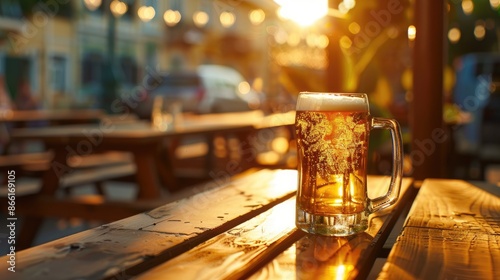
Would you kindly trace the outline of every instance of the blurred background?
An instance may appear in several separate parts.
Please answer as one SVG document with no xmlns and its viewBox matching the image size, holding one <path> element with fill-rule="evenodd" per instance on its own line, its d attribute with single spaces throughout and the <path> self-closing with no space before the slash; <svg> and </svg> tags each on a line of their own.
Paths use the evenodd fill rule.
<svg viewBox="0 0 500 280">
<path fill-rule="evenodd" d="M 414 1 L 406 0 L 363 1 L 347 0 L 320 0 L 305 4 L 299 1 L 261 0 L 238 1 L 234 0 L 122 0 L 83 0 L 79 1 L 41 0 L 16 1 L 8 0 L 0 2 L 0 108 L 35 109 L 99 108 L 111 114 L 132 113 L 142 118 L 149 118 L 154 96 L 183 93 L 183 110 L 198 113 L 206 113 L 260 109 L 266 113 L 293 111 L 296 94 L 301 91 L 353 91 L 369 93 L 372 114 L 396 118 L 400 121 L 409 140 L 409 105 L 412 99 L 412 46 L 416 35 Z M 499 153 L 494 146 L 500 138 L 494 127 L 499 123 L 497 84 L 500 77 L 499 32 L 499 0 L 450 0 L 446 2 L 445 45 L 445 64 L 443 78 L 444 117 L 454 137 L 450 152 L 461 156 L 448 175 L 453 177 L 485 178 L 477 153 L 493 154 Z M 381 174 L 391 167 L 383 163 L 385 135 L 380 134 L 371 146 L 379 152 L 380 161 L 373 171 Z M 481 151 L 483 145 L 490 145 L 493 150 Z"/>
</svg>

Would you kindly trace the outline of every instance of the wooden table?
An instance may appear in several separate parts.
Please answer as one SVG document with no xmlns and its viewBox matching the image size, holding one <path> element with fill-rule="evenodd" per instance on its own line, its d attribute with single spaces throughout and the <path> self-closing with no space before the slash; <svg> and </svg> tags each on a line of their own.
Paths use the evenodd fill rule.
<svg viewBox="0 0 500 280">
<path fill-rule="evenodd" d="M 103 122 L 96 124 L 57 126 L 42 128 L 26 128 L 13 131 L 12 138 L 19 141 L 32 140 L 43 141 L 47 149 L 52 151 L 54 155 L 49 169 L 44 172 L 40 192 L 46 199 L 37 196 L 36 200 L 44 205 L 53 197 L 61 186 L 61 179 L 73 171 L 68 160 L 98 152 L 123 151 L 132 153 L 136 171 L 135 176 L 138 189 L 137 200 L 153 200 L 162 197 L 162 187 L 175 192 L 178 188 L 172 162 L 168 155 L 166 142 L 170 140 L 188 136 L 201 135 L 208 137 L 221 134 L 225 135 L 233 133 L 245 135 L 265 126 L 269 127 L 284 124 L 276 121 L 266 121 L 261 117 L 252 117 L 252 113 L 244 114 L 246 117 L 238 120 L 235 116 L 243 117 L 241 115 L 233 114 L 217 116 L 214 122 L 214 115 L 207 119 L 200 117 L 187 119 L 172 130 L 164 131 L 154 130 L 149 122 L 140 122 L 120 124 L 115 124 L 111 122 Z M 28 248 L 43 220 L 39 217 L 31 217 L 22 230 L 20 236 L 23 248 Z M 84 212 L 70 207 L 63 201 L 61 205 L 65 205 L 66 210 L 60 209 L 68 214 L 72 211 L 80 214 Z M 73 202 L 78 204 L 79 209 L 87 207 L 87 203 Z M 43 212 L 37 211 L 36 215 L 43 216 Z M 50 215 L 54 215 L 54 211 L 50 211 Z M 46 209 L 40 206 L 36 209 Z"/>
<path fill-rule="evenodd" d="M 12 134 L 12 138 L 16 140 L 36 140 L 43 141 L 48 149 L 53 151 L 54 155 L 50 170 L 45 174 L 43 179 L 44 183 L 43 192 L 50 193 L 57 189 L 59 180 L 62 176 L 72 171 L 67 161 L 72 156 L 83 156 L 102 151 L 124 151 L 132 153 L 137 170 L 136 175 L 136 181 L 139 187 L 138 198 L 153 198 L 161 195 L 161 187 L 160 178 L 165 180 L 165 187 L 173 191 L 177 188 L 168 159 L 162 153 L 165 148 L 165 141 L 172 138 L 183 137 L 191 135 L 202 135 L 224 133 L 228 133 L 253 129 L 253 127 L 248 125 L 190 124 L 172 131 L 161 131 L 153 129 L 148 122 L 138 122 L 133 124 L 98 124 L 50 127 L 46 128 L 36 128 L 17 129 Z"/>
<path fill-rule="evenodd" d="M 12 138 L 16 140 L 36 140 L 43 141 L 48 149 L 54 151 L 54 158 L 51 165 L 51 170 L 44 175 L 43 193 L 52 193 L 57 189 L 60 177 L 71 171 L 67 162 L 70 156 L 83 156 L 97 152 L 114 150 L 132 152 L 137 170 L 136 178 L 139 189 L 138 198 L 154 198 L 160 195 L 161 185 L 159 179 L 170 190 L 176 190 L 177 187 L 170 160 L 164 153 L 166 141 L 183 137 L 200 135 L 207 136 L 222 135 L 242 133 L 244 135 L 256 130 L 280 126 L 291 126 L 293 122 L 293 115 L 287 114 L 277 114 L 265 117 L 256 112 L 247 112 L 200 116 L 186 116 L 184 121 L 171 130 L 161 131 L 153 129 L 149 122 L 139 122 L 120 124 L 116 124 L 112 122 L 103 122 L 96 124 L 19 129 L 15 130 L 12 134 Z"/>
<path fill-rule="evenodd" d="M 295 209 L 295 194 L 297 187 L 297 172 L 293 170 L 263 170 L 236 178 L 229 182 L 215 179 L 192 190 L 192 195 L 141 214 L 16 253 L 16 274 L 8 271 L 7 257 L 0 258 L 0 279 L 127 279 L 135 275 L 140 279 L 239 279 L 243 278 L 262 279 L 287 279 L 300 278 L 317 279 L 323 277 L 327 279 L 363 277 L 367 275 L 375 258 L 379 252 L 402 208 L 409 203 L 412 196 L 411 179 L 404 179 L 400 200 L 396 205 L 370 217 L 369 228 L 364 233 L 349 237 L 323 237 L 306 234 L 296 228 L 294 223 Z M 389 178 L 368 176 L 369 196 L 380 195 L 386 191 Z"/>
<path fill-rule="evenodd" d="M 62 125 L 75 124 L 96 123 L 102 118 L 106 116 L 104 111 L 99 109 L 79 109 L 69 110 L 65 109 L 59 110 L 53 110 L 42 109 L 38 110 L 5 110 L 0 112 L 0 126 L 7 124 L 9 125 L 7 131 L 7 137 L 8 141 L 3 149 L 2 154 L 7 155 L 13 143 L 10 139 L 10 131 L 15 128 L 22 128 L 27 127 L 29 123 L 37 122 L 37 126 L 45 126 Z"/>
<path fill-rule="evenodd" d="M 475 182 L 470 183 L 460 180 L 426 179 L 423 184 L 413 204 L 401 234 L 392 250 L 379 278 L 384 279 L 500 279 L 500 190 L 498 186 Z"/>
<path fill-rule="evenodd" d="M 26 122 L 41 121 L 47 121 L 51 123 L 51 125 L 72 124 L 79 123 L 87 123 L 93 121 L 97 121 L 105 116 L 105 112 L 99 109 L 95 109 L 55 110 L 44 110 L 8 110 L 0 113 L 0 123 L 5 122 L 21 124 L 22 127 Z"/>
</svg>

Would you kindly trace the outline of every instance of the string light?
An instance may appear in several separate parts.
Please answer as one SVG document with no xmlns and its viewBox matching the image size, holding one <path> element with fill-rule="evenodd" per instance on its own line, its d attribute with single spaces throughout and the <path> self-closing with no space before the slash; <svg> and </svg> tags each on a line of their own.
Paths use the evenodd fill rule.
<svg viewBox="0 0 500 280">
<path fill-rule="evenodd" d="M 473 12 L 474 8 L 474 2 L 473 4 L 472 0 L 463 0 L 462 3 L 462 7 L 463 11 L 466 15 L 470 15 Z"/>
<path fill-rule="evenodd" d="M 258 25 L 262 23 L 265 19 L 265 12 L 261 9 L 255 9 L 257 10 L 252 10 L 249 15 L 250 20 L 253 25 Z"/>
<path fill-rule="evenodd" d="M 219 19 L 223 27 L 228 28 L 232 26 L 234 24 L 235 20 L 235 16 L 234 14 L 230 12 L 225 11 L 221 13 Z"/>
<path fill-rule="evenodd" d="M 166 11 L 163 16 L 165 23 L 169 26 L 174 26 L 178 23 L 179 23 L 181 19 L 181 15 L 179 11 L 175 10 L 175 11 L 170 9 Z"/>
<path fill-rule="evenodd" d="M 456 43 L 460 40 L 461 36 L 461 32 L 459 28 L 455 27 L 453 28 L 451 28 L 448 33 L 448 39 L 449 39 L 451 43 L 455 44 Z"/>
<path fill-rule="evenodd" d="M 110 4 L 110 9 L 114 16 L 119 17 L 126 13 L 128 9 L 128 8 L 127 4 L 121 1 L 117 0 L 113 0 Z"/>
<path fill-rule="evenodd" d="M 416 27 L 414 25 L 410 25 L 408 28 L 408 39 L 411 41 L 415 40 L 416 36 Z"/>
<path fill-rule="evenodd" d="M 141 6 L 138 10 L 138 15 L 140 19 L 144 22 L 148 22 L 153 19 L 156 13 L 154 8 L 151 6 Z"/>
<path fill-rule="evenodd" d="M 492 8 L 494 9 L 498 9 L 498 8 L 500 5 L 500 0 L 491 0 L 489 1 Z"/>
<path fill-rule="evenodd" d="M 484 21 L 480 20 L 478 22 L 477 20 L 474 30 L 474 36 L 475 36 L 477 40 L 483 40 L 486 34 L 486 30 L 485 26 Z"/>
<path fill-rule="evenodd" d="M 197 27 L 203 27 L 208 23 L 209 19 L 209 17 L 207 13 L 203 11 L 198 11 L 193 14 L 193 21 Z"/>
<path fill-rule="evenodd" d="M 85 0 L 84 3 L 87 8 L 91 11 L 95 11 L 98 7 L 99 8 L 102 3 L 102 1 L 100 0 Z"/>
</svg>

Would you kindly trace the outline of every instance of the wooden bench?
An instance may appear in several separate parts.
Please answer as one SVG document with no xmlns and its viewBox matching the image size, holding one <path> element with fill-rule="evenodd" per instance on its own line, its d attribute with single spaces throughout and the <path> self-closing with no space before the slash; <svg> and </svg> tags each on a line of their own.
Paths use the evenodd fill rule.
<svg viewBox="0 0 500 280">
<path fill-rule="evenodd" d="M 50 152 L 43 152 L 41 153 L 32 153 L 9 155 L 0 155 L 0 172 L 11 170 L 30 172 L 40 172 L 46 170 L 49 166 L 50 161 L 52 156 Z"/>
<path fill-rule="evenodd" d="M 26 178 L 16 178 L 15 187 L 15 214 L 26 218 L 17 240 L 18 248 L 26 248 L 31 245 L 44 219 L 49 218 L 80 218 L 91 221 L 103 221 L 107 222 L 117 220 L 138 213 L 155 206 L 155 204 L 137 203 L 130 201 L 112 201 L 106 195 L 104 182 L 120 180 L 133 181 L 136 170 L 135 164 L 131 162 L 115 163 L 90 168 L 88 164 L 83 168 L 77 169 L 61 178 L 58 191 L 63 195 L 41 194 L 42 183 L 40 179 Z M 92 185 L 95 189 L 96 194 L 72 196 L 72 192 L 76 187 Z M 0 188 L 0 205 L 7 205 L 9 199 L 6 184 Z M 0 211 L 8 213 L 8 207 L 3 207 Z"/>
<path fill-rule="evenodd" d="M 132 181 L 136 171 L 135 164 L 130 160 L 130 156 L 125 154 L 111 153 L 107 154 L 98 154 L 75 159 L 71 165 L 74 170 L 61 178 L 58 191 L 61 195 L 51 195 L 41 194 L 42 180 L 37 176 L 25 176 L 24 170 L 25 166 L 32 166 L 35 162 L 45 168 L 42 172 L 50 168 L 51 154 L 35 155 L 23 155 L 1 156 L 3 172 L 2 176 L 7 174 L 8 170 L 16 170 L 15 181 L 15 191 L 16 213 L 20 216 L 46 218 L 50 217 L 65 218 L 77 217 L 89 220 L 111 221 L 126 217 L 146 210 L 150 206 L 146 204 L 109 201 L 104 190 L 104 181 Z M 96 194 L 87 195 L 71 196 L 72 191 L 76 188 L 89 185 L 94 186 Z M 8 193 L 6 176 L 5 183 L 0 188 L 0 204 L 7 205 Z M 19 243 L 31 244 L 33 236 L 23 238 Z M 2 207 L 2 211 L 8 211 L 7 207 Z M 24 172 L 19 172 L 22 168 Z"/>
<path fill-rule="evenodd" d="M 68 193 L 74 188 L 82 185 L 93 184 L 99 193 L 103 195 L 102 182 L 112 180 L 127 180 L 135 174 L 135 168 L 128 153 L 110 152 L 103 154 L 95 154 L 82 157 L 75 157 L 69 160 L 69 167 L 75 170 L 61 178 L 61 189 Z M 45 171 L 50 168 L 52 155 L 49 151 L 44 153 L 32 153 L 26 154 L 4 155 L 0 156 L 0 172 L 2 172 L 2 176 L 7 174 L 7 171 L 11 170 L 15 171 L 17 192 L 17 196 L 23 196 L 37 193 L 41 187 L 41 183 L 38 178 Z M 6 190 L 5 186 L 7 177 L 4 176 L 3 183 L 0 188 L 0 197 L 6 196 Z M 30 178 L 27 180 L 21 180 L 27 177 Z"/>
</svg>

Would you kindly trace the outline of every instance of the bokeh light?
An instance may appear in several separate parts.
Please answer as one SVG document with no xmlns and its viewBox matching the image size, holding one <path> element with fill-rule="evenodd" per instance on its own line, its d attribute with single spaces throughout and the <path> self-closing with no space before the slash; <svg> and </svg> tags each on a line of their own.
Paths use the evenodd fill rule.
<svg viewBox="0 0 500 280">
<path fill-rule="evenodd" d="M 461 5 L 464 13 L 467 15 L 473 14 L 472 13 L 474 9 L 474 4 L 472 0 L 463 0 Z"/>
<path fill-rule="evenodd" d="M 235 16 L 234 14 L 230 12 L 225 11 L 221 13 L 219 19 L 223 27 L 228 28 L 232 26 L 235 22 Z"/>
<path fill-rule="evenodd" d="M 474 35 L 477 40 L 483 40 L 486 34 L 486 30 L 485 26 L 484 21 L 477 21 L 474 30 Z"/>
<path fill-rule="evenodd" d="M 283 19 L 291 20 L 297 23 L 302 26 L 310 26 L 318 20 L 328 14 L 328 0 L 320 0 L 298 1 L 286 1 L 282 0 L 280 1 L 275 1 L 281 6 L 278 10 L 278 16 Z"/>
<path fill-rule="evenodd" d="M 349 31 L 353 34 L 357 34 L 359 33 L 361 29 L 360 25 L 356 22 L 351 22 L 353 23 L 350 23 L 348 27 Z"/>
<path fill-rule="evenodd" d="M 265 12 L 261 9 L 255 9 L 257 10 L 252 10 L 249 15 L 249 18 L 252 24 L 254 25 L 258 25 L 262 23 L 265 19 Z"/>
<path fill-rule="evenodd" d="M 251 89 L 249 82 L 243 81 L 238 84 L 238 89 L 239 93 L 244 95 L 249 93 Z"/>
<path fill-rule="evenodd" d="M 114 16 L 119 17 L 126 13 L 128 9 L 128 8 L 127 4 L 118 0 L 113 0 L 110 4 L 110 9 Z"/>
<path fill-rule="evenodd" d="M 170 9 L 165 12 L 163 17 L 165 22 L 168 26 L 174 26 L 178 23 L 179 23 L 181 19 L 181 15 L 179 11 L 175 11 Z"/>
<path fill-rule="evenodd" d="M 456 43 L 460 40 L 461 36 L 461 32 L 459 28 L 455 27 L 453 28 L 451 28 L 448 33 L 448 38 L 451 43 Z"/>
<path fill-rule="evenodd" d="M 138 15 L 140 19 L 144 22 L 148 22 L 153 19 L 156 13 L 154 8 L 151 6 L 141 6 L 138 10 Z"/>
<path fill-rule="evenodd" d="M 203 11 L 198 11 L 193 14 L 193 21 L 197 27 L 203 27 L 208 23 L 209 19 L 209 17 L 207 13 Z"/>
<path fill-rule="evenodd" d="M 498 9 L 500 5 L 500 0 L 489 0 L 490 4 L 493 9 Z"/>
<path fill-rule="evenodd" d="M 344 49 L 349 49 L 352 45 L 352 41 L 349 37 L 345 36 L 342 36 L 340 39 L 340 46 Z"/>
<path fill-rule="evenodd" d="M 416 27 L 414 25 L 410 25 L 408 28 L 408 39 L 411 41 L 415 40 L 416 36 Z"/>
<path fill-rule="evenodd" d="M 102 3 L 102 0 L 85 0 L 84 3 L 88 10 L 89 9 L 90 11 L 94 11 L 99 8 Z"/>
</svg>

